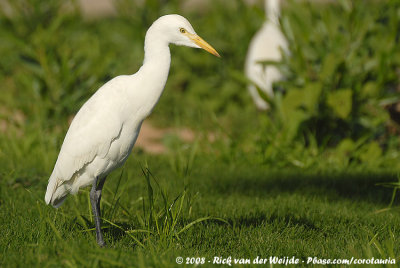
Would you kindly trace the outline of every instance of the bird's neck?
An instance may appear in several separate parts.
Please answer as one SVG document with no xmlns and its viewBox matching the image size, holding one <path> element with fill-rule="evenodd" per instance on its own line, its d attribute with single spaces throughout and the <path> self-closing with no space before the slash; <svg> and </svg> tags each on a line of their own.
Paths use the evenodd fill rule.
<svg viewBox="0 0 400 268">
<path fill-rule="evenodd" d="M 169 72 L 171 60 L 170 50 L 167 44 L 158 43 L 156 41 L 150 44 L 146 41 L 145 50 L 145 55 L 143 65 L 140 70 L 149 81 L 153 87 L 149 86 L 148 90 L 154 90 L 158 91 L 161 90 L 160 95 L 163 90 L 167 80 Z"/>
<path fill-rule="evenodd" d="M 267 17 L 267 21 L 269 21 L 277 25 L 279 25 L 280 9 L 280 0 L 265 0 L 265 10 Z"/>
<path fill-rule="evenodd" d="M 151 113 L 154 107 L 157 103 L 164 89 L 168 77 L 171 60 L 171 57 L 168 42 L 165 42 L 152 35 L 148 31 L 145 41 L 145 55 L 143 65 L 137 73 L 135 77 L 141 77 L 143 86 L 143 88 L 139 89 L 141 91 L 140 97 L 144 106 L 141 108 L 146 116 Z"/>
<path fill-rule="evenodd" d="M 151 27 L 148 31 L 145 38 L 144 52 L 145 52 L 143 67 L 154 64 L 158 66 L 161 64 L 169 69 L 171 58 L 168 41 L 164 40 L 163 36 L 159 36 Z"/>
</svg>

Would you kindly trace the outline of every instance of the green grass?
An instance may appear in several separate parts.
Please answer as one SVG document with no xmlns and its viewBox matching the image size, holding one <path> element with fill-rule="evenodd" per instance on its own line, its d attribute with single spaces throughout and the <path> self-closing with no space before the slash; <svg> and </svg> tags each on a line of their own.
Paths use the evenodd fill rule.
<svg viewBox="0 0 400 268">
<path fill-rule="evenodd" d="M 0 267 L 111 267 L 118 266 L 141 267 L 176 267 L 176 257 L 205 257 L 207 268 L 217 256 L 248 259 L 293 256 L 306 261 L 308 257 L 329 258 L 394 258 L 400 262 L 399 198 L 392 193 L 398 187 L 400 162 L 398 129 L 393 121 L 384 121 L 385 109 L 364 121 L 354 109 L 351 120 L 364 122 L 377 120 L 377 125 L 370 125 L 373 130 L 360 138 L 351 139 L 353 121 L 329 120 L 331 114 L 323 101 L 312 116 L 299 125 L 298 137 L 291 142 L 280 119 L 256 112 L 244 86 L 242 70 L 248 42 L 264 20 L 261 7 L 247 7 L 239 0 L 227 3 L 217 2 L 205 13 L 198 12 L 184 13 L 179 6 L 179 1 L 149 1 L 145 7 L 137 7 L 129 1 L 120 1 L 119 16 L 87 22 L 74 9 L 69 13 L 61 12 L 58 1 L 12 1 L 17 15 L 11 18 L 0 12 L 0 168 Z M 197 135 L 195 141 L 186 143 L 171 134 L 162 141 L 169 151 L 163 155 L 149 155 L 136 147 L 124 167 L 112 173 L 106 181 L 102 199 L 103 225 L 107 247 L 97 247 L 89 202 L 89 189 L 82 189 L 78 195 L 69 197 L 64 205 L 57 210 L 43 203 L 46 185 L 71 118 L 87 98 L 103 83 L 116 75 L 134 73 L 142 62 L 144 30 L 158 15 L 171 12 L 185 14 L 199 34 L 219 51 L 223 57 L 219 60 L 203 52 L 181 47 L 172 47 L 172 66 L 166 89 L 149 120 L 158 127 L 190 127 Z M 290 88 L 312 88 L 328 51 L 322 43 L 329 39 L 338 50 L 331 51 L 341 63 L 330 75 L 334 78 L 343 74 L 341 67 L 355 62 L 349 58 L 339 58 L 342 32 L 339 36 L 336 29 L 353 25 L 346 36 L 361 33 L 357 30 L 367 19 L 368 6 L 352 9 L 351 1 L 340 1 L 340 5 L 325 8 L 320 30 L 327 26 L 330 33 L 311 30 L 320 19 L 318 6 L 296 4 L 283 16 L 285 31 L 305 26 L 291 37 L 293 55 L 282 62 L 290 75 L 282 85 L 283 93 Z M 360 88 L 375 81 L 384 95 L 369 96 L 373 104 L 398 85 L 395 76 L 398 56 L 388 65 L 381 61 L 383 68 L 373 67 L 368 74 L 355 68 L 356 76 L 346 72 L 345 87 Z M 393 7 L 380 14 L 385 5 L 372 12 L 378 21 L 367 31 L 368 43 L 357 43 L 366 52 L 385 32 L 375 35 L 374 31 L 390 23 L 389 44 L 398 44 L 397 1 L 389 1 Z M 306 131 L 325 123 L 335 131 Z M 381 42 L 377 59 L 388 51 Z M 323 90 L 335 90 L 327 79 Z M 309 14 L 304 22 L 295 24 L 303 14 Z M 353 57 L 364 62 L 363 52 Z M 346 124 L 342 133 L 334 126 Z M 352 38 L 346 38 L 346 44 L 352 45 Z M 205 139 L 211 132 L 215 140 Z M 296 106 L 292 113 L 305 108 Z M 24 8 L 28 3 L 34 8 Z"/>
<path fill-rule="evenodd" d="M 0 236 L 1 266 L 98 266 L 133 266 L 137 267 L 162 266 L 175 266 L 175 257 L 204 257 L 209 261 L 215 256 L 246 258 L 277 256 L 294 256 L 305 259 L 310 256 L 325 258 L 383 258 L 399 256 L 399 245 L 398 211 L 394 209 L 381 212 L 390 203 L 391 189 L 381 187 L 376 184 L 396 180 L 396 175 L 388 173 L 353 172 L 291 171 L 273 170 L 269 167 L 244 163 L 233 166 L 222 161 L 210 161 L 204 156 L 197 156 L 189 176 L 184 177 L 173 170 L 168 156 L 148 156 L 139 154 L 129 159 L 123 170 L 115 172 L 106 182 L 102 203 L 107 248 L 97 248 L 88 199 L 88 189 L 83 190 L 80 194 L 69 198 L 65 204 L 57 210 L 45 205 L 43 199 L 46 183 L 45 170 L 22 170 L 17 174 L 2 174 L 1 184 Z M 146 219 L 146 213 L 142 206 L 148 206 L 148 190 L 145 176 L 141 172 L 141 167 L 147 162 L 161 188 L 152 181 L 154 196 L 154 214 L 165 205 L 160 190 L 165 192 L 168 204 L 185 191 L 181 213 L 177 218 L 177 231 L 196 219 L 208 216 L 222 218 L 230 224 L 217 220 L 208 220 L 195 224 L 177 236 L 156 233 L 150 234 L 130 231 L 145 228 L 150 225 L 141 223 L 139 219 Z"/>
</svg>

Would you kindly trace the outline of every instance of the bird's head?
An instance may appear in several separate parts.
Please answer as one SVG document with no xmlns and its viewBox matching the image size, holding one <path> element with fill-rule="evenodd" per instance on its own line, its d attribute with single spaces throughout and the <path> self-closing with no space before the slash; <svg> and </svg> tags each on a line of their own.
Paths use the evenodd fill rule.
<svg viewBox="0 0 400 268">
<path fill-rule="evenodd" d="M 157 32 L 160 39 L 163 38 L 166 42 L 174 44 L 179 45 L 197 48 L 201 48 L 218 57 L 221 57 L 216 50 L 210 45 L 200 37 L 197 35 L 192 26 L 187 19 L 179 15 L 174 14 L 170 15 L 166 15 L 161 17 L 154 22 L 150 29 Z"/>
</svg>

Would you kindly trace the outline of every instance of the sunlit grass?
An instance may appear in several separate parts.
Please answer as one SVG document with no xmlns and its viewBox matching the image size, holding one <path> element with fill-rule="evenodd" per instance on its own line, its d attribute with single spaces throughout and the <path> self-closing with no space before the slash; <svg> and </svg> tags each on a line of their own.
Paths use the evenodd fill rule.
<svg viewBox="0 0 400 268">
<path fill-rule="evenodd" d="M 12 263 L 18 265 L 48 262 L 55 265 L 63 264 L 84 266 L 111 265 L 136 265 L 139 259 L 143 266 L 163 264 L 174 267 L 176 257 L 203 256 L 210 259 L 214 256 L 231 256 L 247 258 L 270 255 L 282 256 L 293 255 L 303 258 L 314 255 L 323 258 L 343 258 L 356 257 L 393 258 L 399 256 L 398 240 L 399 230 L 396 226 L 398 215 L 397 210 L 380 211 L 389 206 L 392 190 L 376 185 L 382 182 L 395 180 L 396 176 L 390 174 L 342 173 L 332 174 L 307 172 L 301 175 L 296 172 L 283 172 L 260 166 L 247 166 L 239 165 L 235 168 L 221 161 L 210 163 L 202 156 L 198 156 L 185 186 L 170 167 L 168 157 L 139 156 L 128 161 L 123 171 L 112 174 L 105 185 L 102 202 L 104 230 L 107 247 L 101 250 L 96 244 L 88 197 L 88 188 L 75 196 L 71 196 L 61 208 L 57 210 L 45 205 L 43 199 L 46 182 L 45 176 L 30 186 L 7 182 L 9 175 L 2 175 L 1 186 L 1 232 L 2 264 Z M 154 170 L 157 182 L 151 174 L 150 169 Z M 20 251 L 24 251 L 24 258 L 18 257 Z M 396 198 L 393 207 L 400 205 Z M 36 172 L 26 171 L 29 175 Z M 11 175 L 17 177 L 22 173 Z"/>
</svg>

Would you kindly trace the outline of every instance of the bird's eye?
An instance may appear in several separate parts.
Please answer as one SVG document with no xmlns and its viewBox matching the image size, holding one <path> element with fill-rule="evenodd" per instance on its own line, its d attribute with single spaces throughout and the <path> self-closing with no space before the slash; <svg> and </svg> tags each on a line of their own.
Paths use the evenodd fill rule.
<svg viewBox="0 0 400 268">
<path fill-rule="evenodd" d="M 180 32 L 183 34 L 187 32 L 186 31 L 184 28 L 180 28 Z"/>
</svg>

